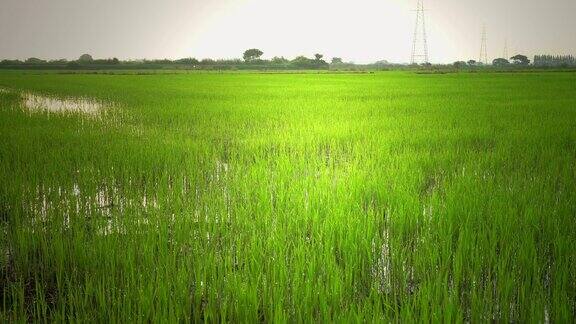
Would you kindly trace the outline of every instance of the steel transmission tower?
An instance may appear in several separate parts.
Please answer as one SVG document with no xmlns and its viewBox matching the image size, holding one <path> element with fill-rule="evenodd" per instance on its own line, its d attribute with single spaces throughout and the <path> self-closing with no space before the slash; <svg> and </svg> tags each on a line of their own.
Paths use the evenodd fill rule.
<svg viewBox="0 0 576 324">
<path fill-rule="evenodd" d="M 487 44 L 486 27 L 487 26 L 483 25 L 482 32 L 482 36 L 481 45 L 479 62 L 480 62 L 486 65 L 488 64 L 487 49 Z"/>
<path fill-rule="evenodd" d="M 416 15 L 416 23 L 413 38 L 412 50 L 411 55 L 411 64 L 429 63 L 426 31 L 425 24 L 425 18 L 424 11 L 423 0 L 418 0 L 417 4 Z"/>
<path fill-rule="evenodd" d="M 503 54 L 504 56 L 502 57 L 508 60 L 509 59 L 508 54 L 508 41 L 506 37 L 504 44 L 504 50 Z"/>
</svg>

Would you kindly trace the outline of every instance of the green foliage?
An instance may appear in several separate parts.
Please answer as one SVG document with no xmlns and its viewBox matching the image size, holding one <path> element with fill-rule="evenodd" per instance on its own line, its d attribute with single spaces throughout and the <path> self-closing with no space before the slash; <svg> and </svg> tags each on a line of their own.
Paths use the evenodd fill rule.
<svg viewBox="0 0 576 324">
<path fill-rule="evenodd" d="M 206 59 L 202 59 L 199 63 L 199 64 L 204 65 L 211 65 L 215 64 L 216 61 L 212 59 L 208 58 L 204 58 Z"/>
<path fill-rule="evenodd" d="M 576 106 L 575 73 L 483 73 L 417 74 L 410 73 L 322 74 L 203 73 L 138 75 L 19 73 L 0 72 L 0 96 L 0 319 L 4 322 L 308 322 L 423 322 L 572 322 L 575 314 L 576 286 Z M 31 111 L 19 107 L 26 91 L 56 98 L 91 98 L 106 106 L 97 116 Z"/>
<path fill-rule="evenodd" d="M 263 53 L 261 50 L 253 48 L 254 49 L 249 49 L 244 52 L 243 57 L 246 62 L 254 62 L 254 61 L 259 59 L 263 54 Z"/>
<path fill-rule="evenodd" d="M 287 59 L 283 57 L 274 57 L 269 61 L 273 64 L 277 65 L 284 64 L 288 64 L 290 61 Z"/>
<path fill-rule="evenodd" d="M 544 67 L 572 67 L 576 66 L 576 58 L 572 55 L 535 55 L 534 58 L 534 65 Z"/>
<path fill-rule="evenodd" d="M 32 64 L 38 64 L 45 63 L 47 62 L 38 58 L 32 57 L 27 59 L 26 58 L 25 63 Z"/>
<path fill-rule="evenodd" d="M 84 54 L 79 57 L 78 61 L 82 63 L 88 63 L 93 61 L 93 59 L 91 55 L 89 54 Z"/>
<path fill-rule="evenodd" d="M 521 65 L 526 66 L 530 63 L 530 60 L 524 55 L 519 54 L 512 57 L 511 58 L 512 62 L 517 65 Z"/>
<path fill-rule="evenodd" d="M 510 63 L 507 59 L 503 58 L 497 58 L 493 60 L 492 65 L 497 67 L 501 67 L 508 66 Z"/>
<path fill-rule="evenodd" d="M 304 56 L 299 56 L 292 60 L 290 63 L 291 66 L 296 69 L 326 69 L 329 67 L 327 63 L 323 60 L 321 60 L 322 56 L 320 54 L 315 54 L 320 55 L 320 59 L 316 56 L 315 59 L 310 59 Z"/>
<path fill-rule="evenodd" d="M 25 63 L 19 60 L 11 60 L 5 59 L 0 62 L 0 65 L 6 66 L 21 65 Z"/>
<path fill-rule="evenodd" d="M 66 59 L 57 59 L 53 60 L 50 60 L 49 63 L 54 64 L 67 64 L 68 62 L 68 60 Z"/>
<path fill-rule="evenodd" d="M 457 61 L 453 63 L 454 67 L 458 69 L 466 67 L 467 63 L 463 61 Z"/>
<path fill-rule="evenodd" d="M 176 63 L 183 64 L 195 65 L 199 64 L 199 61 L 197 59 L 193 58 L 183 58 L 175 61 Z"/>
<path fill-rule="evenodd" d="M 78 62 L 74 61 L 66 63 L 66 67 L 70 69 L 76 69 L 80 68 L 80 64 Z"/>
</svg>

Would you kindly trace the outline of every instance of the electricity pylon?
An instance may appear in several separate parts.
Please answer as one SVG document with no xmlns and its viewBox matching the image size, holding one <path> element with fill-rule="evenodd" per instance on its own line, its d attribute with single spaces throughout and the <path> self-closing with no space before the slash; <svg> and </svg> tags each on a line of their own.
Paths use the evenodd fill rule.
<svg viewBox="0 0 576 324">
<path fill-rule="evenodd" d="M 413 38 L 412 50 L 411 55 L 411 64 L 424 63 L 429 63 L 427 41 L 423 0 L 418 0 L 417 4 L 416 15 L 416 23 Z"/>
<path fill-rule="evenodd" d="M 486 27 L 484 24 L 482 30 L 481 44 L 479 62 L 480 62 L 486 65 L 488 64 L 487 48 L 487 44 Z"/>
</svg>

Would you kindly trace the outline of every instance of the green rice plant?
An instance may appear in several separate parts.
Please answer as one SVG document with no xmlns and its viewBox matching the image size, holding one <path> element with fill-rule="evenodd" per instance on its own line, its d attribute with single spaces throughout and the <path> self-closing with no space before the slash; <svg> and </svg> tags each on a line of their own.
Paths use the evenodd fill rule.
<svg viewBox="0 0 576 324">
<path fill-rule="evenodd" d="M 417 74 L 402 72 L 363 74 L 294 74 L 204 73 L 143 75 L 30 73 L 4 71 L 0 77 L 0 151 L 0 278 L 1 296 L 0 319 L 7 321 L 190 322 L 327 322 L 483 322 L 487 321 L 570 322 L 576 314 L 576 73 L 485 73 Z M 61 107 L 59 113 L 25 105 L 29 93 Z M 98 110 L 89 114 L 69 108 L 78 99 L 97 102 Z"/>
</svg>

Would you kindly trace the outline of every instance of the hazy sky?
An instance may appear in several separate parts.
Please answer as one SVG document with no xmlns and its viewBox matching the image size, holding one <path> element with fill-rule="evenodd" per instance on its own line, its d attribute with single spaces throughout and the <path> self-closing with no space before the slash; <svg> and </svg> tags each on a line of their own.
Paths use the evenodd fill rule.
<svg viewBox="0 0 576 324">
<path fill-rule="evenodd" d="M 263 50 L 265 58 L 282 55 L 289 58 L 299 55 L 311 56 L 319 51 L 327 57 L 338 56 L 345 60 L 361 63 L 384 59 L 395 62 L 408 62 L 415 19 L 416 0 L 360 0 L 348 1 L 326 0 L 66 0 L 0 0 L 0 59 L 36 57 L 45 58 L 76 58 L 83 53 L 89 53 L 98 58 L 117 57 L 123 59 L 196 57 L 229 58 L 241 57 L 244 50 L 253 46 Z M 488 55 L 490 59 L 502 56 L 505 38 L 508 38 L 509 55 L 519 52 L 531 55 L 541 53 L 576 54 L 576 0 L 424 0 L 431 62 L 450 62 L 460 59 L 478 59 L 482 24 L 487 25 Z"/>
</svg>

